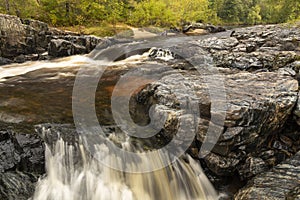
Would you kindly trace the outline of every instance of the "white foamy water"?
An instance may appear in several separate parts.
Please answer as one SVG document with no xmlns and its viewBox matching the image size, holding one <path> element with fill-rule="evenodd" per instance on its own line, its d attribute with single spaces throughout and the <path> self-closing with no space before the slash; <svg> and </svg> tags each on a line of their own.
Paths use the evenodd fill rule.
<svg viewBox="0 0 300 200">
<path fill-rule="evenodd" d="M 57 142 L 54 149 L 50 152 L 50 148 L 46 147 L 46 156 L 47 176 L 39 181 L 33 198 L 35 200 L 130 200 L 190 200 L 212 200 L 219 199 L 214 189 L 203 172 L 200 166 L 196 161 L 189 157 L 187 162 L 179 160 L 163 169 L 147 173 L 127 173 L 118 171 L 105 166 L 98 160 L 92 158 L 85 152 L 84 148 L 81 144 L 76 148 L 60 139 Z M 144 167 L 161 162 L 160 158 L 156 157 L 146 162 L 134 163 L 130 166 L 134 169 Z M 99 154 L 105 152 L 106 145 L 100 144 L 95 146 Z M 76 164 L 78 159 L 75 155 L 75 148 L 80 150 L 80 157 L 82 164 Z M 119 162 L 118 158 L 109 155 L 111 162 Z"/>
<path fill-rule="evenodd" d="M 148 58 L 149 53 L 147 52 L 142 55 L 136 55 L 132 56 L 120 61 L 116 62 L 109 62 L 94 60 L 86 56 L 82 56 L 78 55 L 49 61 L 37 61 L 27 62 L 20 64 L 13 64 L 2 66 L 0 68 L 0 82 L 6 81 L 6 78 L 22 75 L 36 70 L 45 69 L 57 69 L 61 68 L 68 69 L 68 68 L 95 67 L 103 65 L 107 66 L 112 65 L 119 65 L 131 63 L 132 64 L 138 63 Z M 72 73 L 62 73 L 57 74 L 59 75 L 48 79 L 58 79 L 64 77 L 71 76 L 75 75 Z"/>
<path fill-rule="evenodd" d="M 39 180 L 32 200 L 213 200 L 218 199 L 218 195 L 209 181 L 203 172 L 199 163 L 188 156 L 187 157 L 188 162 L 179 159 L 163 169 L 146 173 L 127 173 L 116 170 L 106 166 L 87 152 L 82 144 L 75 144 L 71 145 L 60 139 L 56 143 L 54 148 L 46 146 L 46 176 Z M 61 68 L 94 67 L 105 65 L 120 65 L 128 63 L 137 63 L 148 58 L 149 52 L 142 55 L 136 55 L 119 62 L 111 63 L 98 60 L 94 60 L 84 56 L 76 56 L 50 61 L 45 61 L 29 62 L 22 64 L 14 64 L 0 67 L 0 82 L 5 81 L 7 77 L 11 77 L 20 75 L 40 69 Z M 136 169 L 152 168 L 151 165 L 155 166 L 159 166 L 169 161 L 161 160 L 158 154 L 150 159 L 145 161 L 143 157 L 140 158 L 141 162 L 132 162 L 127 168 L 131 171 L 143 171 Z M 120 158 L 112 154 L 107 153 L 108 146 L 104 142 L 94 145 L 95 150 L 94 155 L 99 155 L 113 163 L 120 163 Z M 54 79 L 74 75 L 71 73 L 66 73 L 60 72 Z M 123 143 L 123 149 L 131 150 L 129 143 Z M 165 60 L 172 59 L 171 55 Z"/>
<path fill-rule="evenodd" d="M 26 73 L 41 69 L 62 68 L 71 68 L 89 66 L 94 63 L 96 63 L 97 62 L 85 56 L 72 56 L 70 57 L 65 58 L 49 61 L 38 61 L 28 62 L 20 64 L 13 64 L 7 65 L 0 67 L 0 82 L 7 80 L 4 78 L 11 77 L 26 74 Z"/>
</svg>

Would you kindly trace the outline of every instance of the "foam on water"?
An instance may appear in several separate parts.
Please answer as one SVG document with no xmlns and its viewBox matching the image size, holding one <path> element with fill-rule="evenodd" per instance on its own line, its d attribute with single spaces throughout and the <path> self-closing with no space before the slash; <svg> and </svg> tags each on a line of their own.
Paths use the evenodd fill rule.
<svg viewBox="0 0 300 200">
<path fill-rule="evenodd" d="M 102 163 L 101 159 L 122 165 L 124 164 L 118 156 L 109 151 L 109 147 L 106 140 L 110 140 L 108 136 L 107 138 L 100 138 L 97 143 L 93 143 L 95 152 L 88 152 L 83 142 L 76 143 L 71 145 L 61 139 L 58 140 L 54 146 L 46 146 L 46 164 L 47 176 L 40 179 L 37 185 L 33 200 L 139 200 L 157 200 L 161 199 L 166 200 L 213 200 L 218 199 L 218 195 L 204 173 L 199 163 L 187 155 L 185 160 L 181 159 L 170 162 L 171 164 L 161 169 L 145 173 L 130 173 L 110 168 Z M 135 63 L 149 57 L 149 52 L 142 55 L 136 55 L 118 62 L 106 62 L 101 52 L 94 52 L 94 60 L 81 56 L 77 56 L 53 62 L 44 62 L 32 63 L 31 67 L 27 64 L 11 66 L 6 66 L 4 75 L 1 73 L 0 79 L 12 75 L 18 75 L 42 68 L 61 67 L 82 67 L 86 66 L 91 67 L 91 63 L 95 63 L 97 67 L 101 63 L 107 65 L 118 65 L 130 62 Z M 153 168 L 150 166 L 159 166 L 163 163 L 169 162 L 162 159 L 159 154 L 154 155 L 150 159 L 146 160 L 141 156 L 138 162 L 133 161 L 125 167 L 131 171 L 141 171 L 135 169 Z M 134 149 L 129 142 L 126 141 L 121 144 L 123 150 L 134 152 L 138 152 L 142 150 L 138 149 Z M 119 55 L 111 55 L 117 48 L 105 53 L 106 58 L 117 59 Z M 86 141 L 85 134 L 81 135 L 79 141 Z M 131 48 L 119 52 L 123 53 L 130 52 Z M 167 60 L 174 58 L 168 54 Z M 43 130 L 46 135 L 48 130 Z M 162 57 L 159 53 L 158 57 Z"/>
<path fill-rule="evenodd" d="M 39 181 L 33 198 L 35 200 L 107 200 L 154 200 L 158 199 L 171 200 L 216 200 L 218 197 L 214 189 L 203 172 L 198 162 L 187 156 L 188 162 L 179 159 L 171 165 L 163 169 L 147 173 L 126 173 L 109 168 L 102 164 L 99 160 L 95 159 L 86 152 L 84 147 L 80 144 L 77 146 L 69 145 L 61 139 L 56 142 L 54 149 L 47 146 L 46 151 L 46 156 L 47 176 Z M 135 168 L 145 167 L 161 162 L 160 157 L 154 157 L 146 162 L 132 163 L 130 167 Z M 96 145 L 97 151 L 103 155 L 107 150 L 107 146 L 103 144 Z M 118 158 L 109 155 L 111 162 L 119 162 Z M 130 146 L 126 141 L 122 146 L 129 151 Z M 79 158 L 75 150 L 75 148 L 81 152 Z M 46 135 L 48 130 L 44 130 Z"/>
<path fill-rule="evenodd" d="M 85 56 L 72 56 L 70 57 L 65 58 L 49 61 L 38 61 L 28 62 L 20 64 L 13 64 L 7 65 L 0 67 L 0 82 L 7 80 L 4 78 L 11 77 L 26 74 L 26 73 L 41 69 L 62 68 L 71 68 L 89 66 L 95 61 Z"/>
</svg>

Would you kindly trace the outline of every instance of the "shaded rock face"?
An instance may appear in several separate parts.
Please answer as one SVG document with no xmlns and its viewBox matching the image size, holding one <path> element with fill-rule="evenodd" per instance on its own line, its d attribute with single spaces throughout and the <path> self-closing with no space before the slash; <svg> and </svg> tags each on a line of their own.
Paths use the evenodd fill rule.
<svg viewBox="0 0 300 200">
<path fill-rule="evenodd" d="M 299 95 L 296 107 L 294 111 L 294 117 L 298 125 L 300 126 L 300 95 Z"/>
<path fill-rule="evenodd" d="M 300 186 L 300 151 L 296 155 L 281 164 L 280 164 L 275 167 L 270 171 L 263 174 L 259 175 L 254 178 L 242 189 L 235 195 L 235 199 L 238 200 L 264 199 L 269 200 L 299 199 L 300 195 L 299 184 Z"/>
<path fill-rule="evenodd" d="M 16 134 L 12 132 L 8 131 L 0 131 L 0 153 L 1 151 L 0 158 L 0 168 L 1 172 L 5 172 L 11 170 L 17 169 L 28 172 L 33 172 L 40 173 L 44 171 L 44 146 L 41 140 L 38 136 L 34 135 L 24 134 Z"/>
<path fill-rule="evenodd" d="M 33 194 L 35 186 L 35 182 L 37 182 L 38 178 L 41 174 L 46 173 L 44 168 L 45 162 L 44 151 L 45 151 L 43 143 L 40 138 L 36 135 L 22 134 L 16 134 L 10 131 L 0 131 L 0 195 L 0 199 L 6 199 L 11 200 L 15 199 L 22 200 L 28 199 Z"/>
<path fill-rule="evenodd" d="M 48 25 L 42 22 L 35 20 L 24 20 L 14 16 L 0 14 L 0 65 L 8 64 L 12 62 L 24 62 L 30 60 L 35 60 L 48 59 L 47 54 L 49 50 L 49 56 L 56 57 L 68 56 L 70 55 L 90 53 L 102 39 L 92 36 L 79 36 L 74 33 L 61 31 L 48 27 Z"/>
<path fill-rule="evenodd" d="M 297 100 L 298 82 L 291 77 L 276 73 L 270 72 L 253 74 L 248 72 L 242 72 L 235 74 L 225 75 L 225 85 L 227 97 L 227 103 L 226 118 L 224 123 L 224 127 L 220 127 L 223 131 L 219 141 L 209 155 L 204 159 L 211 170 L 217 174 L 226 176 L 231 175 L 237 170 L 240 170 L 240 174 L 245 178 L 250 177 L 249 173 L 254 175 L 264 170 L 267 166 L 262 159 L 255 158 L 260 151 L 264 146 L 269 136 L 283 127 L 286 121 L 291 114 Z M 180 109 L 177 98 L 185 98 L 185 90 L 176 97 L 172 92 L 182 84 L 189 90 L 196 91 L 196 97 L 191 101 L 199 101 L 200 114 L 198 131 L 196 137 L 196 142 L 201 145 L 205 139 L 209 124 L 213 122 L 209 122 L 210 114 L 209 109 L 211 105 L 209 94 L 205 85 L 205 78 L 202 79 L 195 75 L 190 75 L 181 79 L 175 75 L 169 75 L 154 84 L 147 87 L 141 94 L 144 99 L 145 94 L 153 94 L 150 98 L 154 101 L 149 103 L 157 103 L 161 106 L 156 106 L 156 113 L 168 113 L 172 121 L 176 122 L 178 117 L 182 114 L 176 110 Z M 171 135 L 175 133 L 178 126 L 173 123 L 168 123 L 169 126 L 165 127 L 166 133 Z M 218 122 L 214 122 L 212 126 L 218 126 Z M 253 172 L 247 172 L 244 170 L 250 170 Z M 257 166 L 262 169 L 255 169 Z"/>
<path fill-rule="evenodd" d="M 203 160 L 204 165 L 212 172 L 212 181 L 225 180 L 229 177 L 238 176 L 240 180 L 248 182 L 253 177 L 265 172 L 293 155 L 300 150 L 299 141 L 299 122 L 300 114 L 298 91 L 299 93 L 299 47 L 300 41 L 298 28 L 290 28 L 275 26 L 257 26 L 249 28 L 235 30 L 230 37 L 212 37 L 205 39 L 196 40 L 182 46 L 169 48 L 175 50 L 182 49 L 181 54 L 192 55 L 191 60 L 205 61 L 205 56 L 210 55 L 214 62 L 214 66 L 218 68 L 219 76 L 200 70 L 200 74 L 191 66 L 180 67 L 180 71 L 170 72 L 158 81 L 147 86 L 137 95 L 137 103 L 148 108 L 155 104 L 155 116 L 167 116 L 168 121 L 161 132 L 170 140 L 177 132 L 179 126 L 178 122 L 187 112 L 181 110 L 180 102 L 185 98 L 197 103 L 200 113 L 195 139 L 189 150 L 195 158 L 199 158 L 199 152 L 209 127 L 213 127 L 217 130 L 222 130 L 221 135 L 213 149 Z M 226 91 L 226 116 L 224 124 L 220 125 L 217 121 L 211 121 L 212 108 L 209 89 L 206 81 L 214 78 L 214 84 L 223 81 L 220 77 L 224 77 L 224 84 Z M 196 128 L 190 127 L 185 133 L 193 132 Z M 192 51 L 195 46 L 205 51 Z M 189 95 L 186 91 L 195 91 L 195 95 Z M 216 84 L 210 87 L 215 88 L 220 85 Z M 183 77 L 177 75 L 183 73 Z M 186 88 L 184 91 L 179 88 Z"/>
<path fill-rule="evenodd" d="M 31 174 L 27 174 L 22 172 L 8 172 L 4 173 L 0 173 L 0 197 L 1 199 L 10 200 L 26 200 L 30 198 L 34 192 L 35 188 L 35 184 L 38 180 L 39 179 L 35 176 Z"/>
<path fill-rule="evenodd" d="M 155 73 L 161 76 L 160 80 L 148 85 L 132 97 L 133 107 L 130 114 L 134 116 L 136 107 L 144 107 L 148 114 L 149 108 L 154 105 L 152 111 L 154 116 L 163 117 L 167 116 L 167 120 L 159 134 L 162 138 L 168 142 L 177 134 L 180 120 L 195 121 L 196 126 L 185 126 L 186 134 L 191 133 L 196 130 L 194 140 L 188 151 L 194 158 L 199 158 L 199 151 L 207 135 L 207 131 L 209 126 L 221 131 L 221 135 L 211 153 L 201 160 L 213 181 L 229 179 L 235 175 L 241 180 L 248 181 L 255 176 L 266 178 L 268 184 L 273 185 L 272 177 L 274 173 L 270 175 L 264 173 L 274 166 L 290 157 L 300 150 L 299 120 L 300 116 L 299 95 L 299 40 L 298 29 L 291 29 L 287 31 L 277 26 L 260 26 L 236 30 L 230 37 L 200 38 L 177 46 L 171 45 L 167 48 L 171 51 L 190 58 L 189 62 L 200 61 L 200 70 L 196 71 L 192 65 L 174 55 L 175 59 L 166 62 L 162 60 L 157 61 L 155 57 L 149 59 L 172 67 L 156 69 Z M 44 172 L 35 172 L 43 163 L 43 158 L 40 153 L 43 149 L 37 136 L 29 135 L 17 135 L 4 130 L 0 136 L 0 170 L 4 173 L 0 178 L 3 183 L 0 192 L 4 199 L 17 199 L 16 195 L 30 196 L 35 178 L 32 174 Z M 94 41 L 91 37 L 91 43 L 79 36 L 58 36 L 51 37 L 49 51 L 53 56 L 70 55 L 75 52 L 85 52 Z M 76 142 L 75 129 L 67 125 L 53 125 L 48 124 L 36 126 L 38 133 L 46 133 L 42 129 L 48 130 L 47 135 L 42 135 L 43 140 L 50 144 L 58 138 L 57 133 L 66 133 L 65 137 L 67 141 Z M 224 124 L 212 119 L 213 113 L 211 98 L 211 92 L 220 87 L 219 82 L 223 82 L 226 94 L 226 99 L 220 99 L 220 104 L 225 103 L 224 112 L 226 112 Z M 299 175 L 298 169 L 299 163 L 292 160 L 299 159 L 298 153 L 295 158 L 290 159 L 296 164 L 287 164 L 279 165 L 272 170 L 287 177 L 291 173 L 294 177 Z M 111 39 L 102 40 L 96 48 L 100 51 L 114 44 L 129 43 L 129 40 L 119 41 Z M 218 74 L 213 74 L 205 67 L 211 57 L 215 65 L 218 69 Z M 184 107 L 192 111 L 197 108 L 200 110 L 200 115 L 196 117 L 182 110 L 180 102 L 186 103 Z M 251 194 L 257 197 L 269 194 L 259 189 L 251 190 Z M 16 184 L 23 188 L 17 193 L 9 179 L 14 179 Z M 284 194 L 288 193 L 290 198 L 297 196 L 300 193 L 293 193 L 288 190 L 284 190 Z M 235 198 L 241 197 L 249 193 L 246 188 L 245 192 L 241 191 Z M 278 176 L 274 182 L 274 191 L 281 180 Z M 274 195 L 280 199 L 282 195 L 280 188 Z M 97 51 L 89 55 L 97 60 Z M 22 185 L 21 180 L 28 180 L 28 184 Z M 285 38 L 293 44 L 286 45 Z M 212 79 L 211 87 L 212 91 L 207 86 Z M 10 188 L 6 194 L 4 187 Z M 17 169 L 23 173 L 12 172 Z M 193 91 L 193 95 L 189 95 L 188 91 Z M 152 124 L 160 124 L 158 120 Z M 289 187 L 295 186 L 288 182 Z M 191 105 L 186 99 L 191 100 Z M 259 183 L 264 183 L 261 178 Z M 143 117 L 142 113 L 137 117 Z M 292 181 L 296 180 L 288 177 Z M 250 181 L 248 185 L 253 185 Z"/>
<path fill-rule="evenodd" d="M 223 32 L 227 30 L 224 27 L 216 26 L 209 24 L 200 23 L 196 22 L 198 23 L 193 23 L 183 26 L 182 30 L 183 32 L 184 33 L 190 35 L 198 35 L 212 33 Z M 202 31 L 202 32 L 200 31 L 201 29 Z"/>
<path fill-rule="evenodd" d="M 58 37 L 52 37 L 55 38 L 51 40 L 49 44 L 48 51 L 49 56 L 56 57 L 61 57 L 80 54 L 86 54 L 92 51 L 102 40 L 102 39 L 92 36 L 60 36 Z"/>
</svg>

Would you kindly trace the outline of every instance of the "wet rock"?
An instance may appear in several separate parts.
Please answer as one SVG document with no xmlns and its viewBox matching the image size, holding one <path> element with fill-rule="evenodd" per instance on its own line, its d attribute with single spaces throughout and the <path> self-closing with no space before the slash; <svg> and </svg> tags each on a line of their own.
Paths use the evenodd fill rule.
<svg viewBox="0 0 300 200">
<path fill-rule="evenodd" d="M 33 194 L 35 186 L 39 176 L 45 173 L 45 159 L 44 155 L 45 151 L 43 143 L 38 135 L 32 134 L 25 134 L 15 133 L 11 131 L 6 131 L 2 130 L 4 131 L 0 131 L 0 199 L 17 200 L 24 200 L 30 198 Z"/>
<path fill-rule="evenodd" d="M 290 159 L 274 167 L 273 169 L 266 173 L 259 175 L 254 178 L 243 188 L 235 195 L 235 200 L 241 200 L 262 199 L 271 200 L 277 199 L 275 200 L 295 199 L 299 198 L 299 190 L 296 190 L 300 183 L 300 152 L 299 152 Z"/>
<path fill-rule="evenodd" d="M 294 117 L 296 120 L 296 121 L 300 127 L 300 97 L 299 95 L 295 110 L 294 111 Z"/>
<path fill-rule="evenodd" d="M 299 33 L 299 29 L 286 27 L 269 25 L 270 26 L 257 26 L 234 30 L 231 35 L 232 45 L 224 45 L 224 40 L 230 41 L 230 38 L 216 38 L 213 40 L 210 38 L 202 40 L 198 43 L 202 46 L 208 49 L 212 55 L 217 66 L 222 67 L 236 68 L 241 70 L 266 69 L 273 71 L 285 67 L 298 60 L 299 60 L 299 54 L 300 50 L 299 46 L 300 42 Z M 233 41 L 234 38 L 238 41 Z M 213 45 L 209 44 L 213 42 Z"/>
<path fill-rule="evenodd" d="M 242 180 L 248 180 L 252 177 L 263 172 L 267 171 L 268 169 L 267 164 L 260 158 L 248 157 L 245 162 L 238 171 L 240 176 Z"/>
<path fill-rule="evenodd" d="M 1 142 L 0 149 L 0 171 L 3 172 L 10 170 L 14 170 L 17 169 L 25 172 L 42 173 L 44 172 L 44 147 L 42 142 L 40 138 L 36 135 L 20 134 L 16 134 L 12 132 L 8 131 L 0 131 L 0 144 Z"/>
<path fill-rule="evenodd" d="M 46 144 L 51 145 L 49 146 L 55 145 L 56 141 L 62 138 L 62 139 L 70 144 L 74 144 L 78 142 L 78 134 L 75 127 L 69 124 L 39 124 L 41 125 L 36 125 L 35 128 L 36 133 L 41 137 Z"/>
<path fill-rule="evenodd" d="M 1 57 L 0 58 L 0 66 L 3 65 L 11 64 L 13 61 L 9 59 Z"/>
<path fill-rule="evenodd" d="M 206 164 L 209 169 L 213 172 L 218 175 L 225 175 L 234 174 L 235 170 L 236 172 L 236 167 L 240 162 L 241 161 L 237 158 L 220 156 L 220 155 L 214 153 L 210 153 L 209 155 L 204 158 Z"/>
<path fill-rule="evenodd" d="M 78 54 L 83 54 L 87 52 L 85 47 L 80 45 L 75 44 L 66 40 L 58 39 L 54 39 L 50 41 L 50 42 L 48 50 L 48 54 L 53 57 L 61 57 L 73 55 Z"/>
<path fill-rule="evenodd" d="M 219 32 L 223 32 L 227 30 L 223 27 L 216 26 L 209 24 L 200 23 L 196 22 L 198 23 L 193 23 L 183 26 L 182 31 L 186 34 L 190 34 L 194 32 L 195 31 L 200 30 L 204 30 L 199 34 L 215 33 Z"/>
<path fill-rule="evenodd" d="M 44 153 L 44 143 L 39 136 L 35 135 L 25 134 L 15 134 L 15 139 L 19 146 L 22 150 L 22 155 L 21 153 L 22 158 L 21 162 L 18 167 L 18 169 L 22 170 L 22 171 L 35 173 L 40 174 L 44 173 L 45 156 Z"/>
<path fill-rule="evenodd" d="M 2 131 L 0 133 L 1 142 L 0 140 L 0 171 L 3 172 L 7 170 L 16 168 L 16 167 L 21 161 L 21 157 L 20 152 L 18 152 L 14 143 L 11 136 L 8 132 Z"/>
<path fill-rule="evenodd" d="M 35 183 L 36 183 L 38 179 L 37 177 L 33 175 L 20 172 L 7 172 L 3 173 L 0 173 L 0 199 L 11 200 L 26 200 L 30 198 L 34 192 L 35 188 Z"/>
<path fill-rule="evenodd" d="M 198 144 L 202 144 L 206 136 L 209 127 L 222 131 L 222 135 L 212 151 L 205 159 L 208 166 L 215 174 L 227 176 L 234 173 L 236 170 L 241 169 L 241 176 L 247 177 L 262 172 L 265 168 L 262 160 L 251 158 L 255 153 L 259 153 L 268 137 L 275 132 L 279 132 L 291 114 L 297 100 L 298 86 L 298 82 L 289 76 L 286 76 L 278 72 L 267 72 L 255 73 L 241 72 L 239 73 L 225 75 L 226 103 L 227 106 L 224 127 L 219 125 L 218 119 L 211 119 L 211 103 L 207 86 L 205 80 L 208 80 L 211 75 L 206 75 L 198 76 L 190 74 L 183 77 L 173 74 L 165 76 L 160 80 L 144 89 L 140 94 L 145 100 L 145 95 L 150 95 L 147 99 L 153 99 L 152 102 L 164 106 L 157 106 L 155 112 L 161 113 L 154 116 L 162 116 L 162 113 L 178 113 L 174 115 L 168 114 L 170 118 L 164 128 L 165 133 L 168 137 L 176 132 L 176 121 L 180 118 L 181 114 L 178 110 L 183 106 L 179 104 L 189 96 L 191 102 L 197 102 L 200 110 L 200 115 L 198 131 L 196 133 L 196 139 Z M 220 77 L 216 76 L 214 82 L 217 83 L 221 81 Z M 246 173 L 245 169 L 251 164 L 252 169 Z M 195 96 L 191 96 L 187 91 L 195 91 Z M 193 132 L 189 128 L 188 133 Z M 182 108 L 187 108 L 185 104 Z M 172 126 L 167 125 L 172 123 Z M 210 86 L 214 88 L 217 86 Z M 217 101 L 223 101 L 222 99 Z"/>
<path fill-rule="evenodd" d="M 300 186 L 296 186 L 298 187 L 292 189 L 291 192 L 289 192 L 286 196 L 286 200 L 300 200 Z"/>
<path fill-rule="evenodd" d="M 19 63 L 31 60 L 42 60 L 49 57 L 40 56 L 47 51 L 50 42 L 51 42 L 49 55 L 53 57 L 69 56 L 70 55 L 88 53 L 94 49 L 101 40 L 100 38 L 93 36 L 80 36 L 75 33 L 65 31 L 61 31 L 53 28 L 49 28 L 47 24 L 36 20 L 22 19 L 15 16 L 0 14 L 0 65 L 9 63 L 9 59 Z M 52 41 L 56 39 L 60 39 L 66 42 Z M 8 60 L 1 59 L 2 57 L 8 59 Z M 53 49 L 55 44 L 57 48 Z M 58 47 L 59 43 L 62 47 Z"/>
</svg>

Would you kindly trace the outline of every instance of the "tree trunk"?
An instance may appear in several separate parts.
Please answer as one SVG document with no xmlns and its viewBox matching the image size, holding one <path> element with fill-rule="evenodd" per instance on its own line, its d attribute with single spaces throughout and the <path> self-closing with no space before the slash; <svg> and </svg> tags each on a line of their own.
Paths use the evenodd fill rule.
<svg viewBox="0 0 300 200">
<path fill-rule="evenodd" d="M 5 0 L 6 6 L 7 15 L 8 14 L 10 14 L 10 5 L 9 0 Z"/>
<path fill-rule="evenodd" d="M 70 3 L 67 1 L 65 4 L 66 11 L 66 15 L 68 18 L 70 11 Z"/>
</svg>

